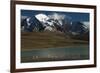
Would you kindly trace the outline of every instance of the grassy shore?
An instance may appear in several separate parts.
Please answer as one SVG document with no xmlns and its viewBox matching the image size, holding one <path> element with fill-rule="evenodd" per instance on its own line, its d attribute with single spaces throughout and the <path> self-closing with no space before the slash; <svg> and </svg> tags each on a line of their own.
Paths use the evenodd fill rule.
<svg viewBox="0 0 100 73">
<path fill-rule="evenodd" d="M 80 40 L 72 39 L 64 34 L 65 33 L 57 32 L 22 32 L 21 35 L 21 46 L 22 50 L 27 49 L 43 48 L 53 48 L 62 47 L 66 47 L 75 45 L 79 45 L 80 44 L 81 45 L 88 44 L 88 41 Z"/>
</svg>

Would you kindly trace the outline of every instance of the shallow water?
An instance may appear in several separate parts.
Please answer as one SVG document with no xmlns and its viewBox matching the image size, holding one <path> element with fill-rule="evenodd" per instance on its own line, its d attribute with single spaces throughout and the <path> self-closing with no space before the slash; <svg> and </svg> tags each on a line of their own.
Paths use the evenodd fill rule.
<svg viewBox="0 0 100 73">
<path fill-rule="evenodd" d="M 84 46 L 72 46 L 60 48 L 46 48 L 38 49 L 24 50 L 21 51 L 21 62 L 36 62 L 51 61 L 55 61 L 70 60 L 85 60 L 89 59 L 89 47 L 86 45 L 82 45 Z"/>
</svg>

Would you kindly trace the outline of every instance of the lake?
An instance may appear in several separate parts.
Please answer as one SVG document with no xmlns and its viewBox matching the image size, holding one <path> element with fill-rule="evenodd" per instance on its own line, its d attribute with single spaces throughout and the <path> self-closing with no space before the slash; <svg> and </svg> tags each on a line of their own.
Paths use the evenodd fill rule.
<svg viewBox="0 0 100 73">
<path fill-rule="evenodd" d="M 57 48 L 46 48 L 36 49 L 32 49 L 22 50 L 21 53 L 21 61 L 22 63 L 29 62 L 39 62 L 54 61 L 62 61 L 67 60 L 65 61 L 70 60 L 85 60 L 89 59 L 89 46 L 87 45 L 80 45 L 82 46 L 78 45 L 80 46 L 72 46 Z"/>
</svg>

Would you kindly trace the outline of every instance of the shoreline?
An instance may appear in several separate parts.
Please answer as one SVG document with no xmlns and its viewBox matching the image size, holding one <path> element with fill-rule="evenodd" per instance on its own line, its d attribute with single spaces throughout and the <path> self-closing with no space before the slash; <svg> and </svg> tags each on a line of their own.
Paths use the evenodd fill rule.
<svg viewBox="0 0 100 73">
<path fill-rule="evenodd" d="M 69 46 L 63 47 L 56 47 L 44 48 L 36 48 L 26 49 L 22 49 L 21 47 L 21 51 L 28 51 L 37 50 L 41 50 L 44 49 L 42 50 L 47 49 L 55 49 L 59 48 L 57 49 L 64 48 L 73 48 L 73 46 L 76 47 L 74 48 L 79 47 L 89 47 L 89 45 L 85 44 L 83 45 L 75 45 L 71 46 L 73 45 Z"/>
</svg>

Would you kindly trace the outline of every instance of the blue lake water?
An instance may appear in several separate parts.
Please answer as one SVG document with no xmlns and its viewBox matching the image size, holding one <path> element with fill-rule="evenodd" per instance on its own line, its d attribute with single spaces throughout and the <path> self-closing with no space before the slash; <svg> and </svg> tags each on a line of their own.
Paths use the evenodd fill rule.
<svg viewBox="0 0 100 73">
<path fill-rule="evenodd" d="M 74 46 L 63 48 L 44 48 L 38 49 L 24 50 L 21 51 L 21 62 L 40 62 L 51 61 L 55 61 L 70 60 L 84 60 L 89 59 L 89 47 L 85 45 L 86 46 Z"/>
</svg>

